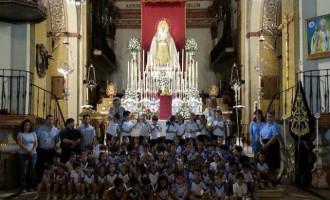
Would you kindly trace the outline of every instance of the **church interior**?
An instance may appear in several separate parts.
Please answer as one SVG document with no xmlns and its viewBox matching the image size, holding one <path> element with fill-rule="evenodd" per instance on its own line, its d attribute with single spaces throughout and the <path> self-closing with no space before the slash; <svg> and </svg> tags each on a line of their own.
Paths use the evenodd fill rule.
<svg viewBox="0 0 330 200">
<path fill-rule="evenodd" d="M 330 1 L 326 0 L 0 0 L 0 199 L 197 199 L 330 199 L 330 187 Z M 57 180 L 63 168 L 67 177 L 65 184 Z M 251 170 L 251 180 L 247 180 L 246 169 Z M 75 166 L 79 165 L 82 175 L 76 173 Z M 115 169 L 115 179 L 111 174 L 112 163 Z M 59 163 L 51 159 L 58 154 Z M 184 168 L 182 174 L 178 168 L 181 163 Z M 122 171 L 123 166 L 127 168 L 126 177 Z M 102 166 L 105 170 L 104 181 L 102 177 Z M 107 157 L 103 164 L 102 155 Z"/>
</svg>

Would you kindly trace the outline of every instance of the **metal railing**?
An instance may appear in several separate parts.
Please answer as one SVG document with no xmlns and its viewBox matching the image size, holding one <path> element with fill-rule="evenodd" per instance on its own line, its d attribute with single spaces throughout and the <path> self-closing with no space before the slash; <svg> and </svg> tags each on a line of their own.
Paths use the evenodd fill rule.
<svg viewBox="0 0 330 200">
<path fill-rule="evenodd" d="M 29 87 L 32 82 L 33 78 L 33 73 L 28 71 L 21 70 L 7 69 L 0 69 L 0 94 L 1 96 L 0 101 L 0 105 L 1 113 L 20 114 L 26 114 L 30 113 L 30 107 L 27 106 L 29 101 L 29 93 L 30 87 Z"/>
<path fill-rule="evenodd" d="M 55 95 L 49 91 L 46 90 L 36 85 L 32 84 L 31 85 L 31 96 L 35 100 L 30 102 L 30 108 L 34 108 L 31 114 L 32 114 L 39 117 L 44 118 L 49 114 L 52 114 L 54 117 L 54 125 L 57 127 L 64 127 L 65 120 L 59 103 L 59 98 Z"/>
<path fill-rule="evenodd" d="M 329 114 L 330 112 L 330 100 L 329 96 L 330 82 L 330 69 L 323 69 L 321 70 L 310 70 L 297 73 L 297 76 L 301 79 L 303 83 L 303 87 L 305 92 L 307 101 L 312 114 L 319 113 Z"/>
<path fill-rule="evenodd" d="M 28 71 L 23 70 L 5 69 L 0 69 L 0 114 L 27 115 L 34 115 L 41 118 L 45 118 L 49 114 L 53 114 L 57 127 L 62 127 L 64 124 L 64 118 L 59 102 L 59 98 L 51 92 L 44 89 L 34 84 L 33 83 L 33 73 Z"/>
<path fill-rule="evenodd" d="M 288 109 L 288 106 L 290 109 L 294 102 L 295 92 L 296 94 L 296 89 L 297 85 L 295 85 L 287 89 L 281 91 L 273 95 L 273 96 L 269 105 L 267 109 L 267 113 L 269 111 L 273 111 L 275 115 L 275 120 L 278 121 L 281 119 L 284 114 L 286 114 L 288 117 L 288 113 L 291 113 L 291 110 Z M 290 104 L 290 108 L 289 106 L 288 104 Z"/>
</svg>

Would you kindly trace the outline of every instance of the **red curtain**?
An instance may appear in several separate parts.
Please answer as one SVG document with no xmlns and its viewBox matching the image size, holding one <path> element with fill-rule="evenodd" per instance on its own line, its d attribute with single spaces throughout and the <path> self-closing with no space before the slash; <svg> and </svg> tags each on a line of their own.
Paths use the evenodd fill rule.
<svg viewBox="0 0 330 200">
<path fill-rule="evenodd" d="M 158 21 L 165 18 L 170 22 L 170 33 L 174 40 L 176 45 L 177 51 L 181 52 L 185 45 L 185 2 L 156 2 L 148 3 L 150 2 L 144 3 L 142 1 L 141 6 L 142 17 L 141 30 L 141 34 L 142 34 L 141 38 L 142 47 L 146 52 L 149 51 L 153 36 L 156 32 L 156 26 Z"/>
</svg>

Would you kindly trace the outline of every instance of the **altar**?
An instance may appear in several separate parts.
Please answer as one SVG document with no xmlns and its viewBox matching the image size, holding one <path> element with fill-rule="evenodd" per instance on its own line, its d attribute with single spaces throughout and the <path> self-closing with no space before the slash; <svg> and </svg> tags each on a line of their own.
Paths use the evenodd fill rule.
<svg viewBox="0 0 330 200">
<path fill-rule="evenodd" d="M 198 62 L 193 58 L 198 49 L 196 40 L 192 38 L 185 40 L 185 17 L 184 13 L 185 7 L 185 2 L 177 1 L 170 2 L 145 0 L 141 4 L 142 8 L 141 11 L 143 23 L 141 23 L 142 40 L 135 38 L 131 38 L 128 43 L 128 50 L 131 55 L 127 68 L 127 82 L 126 89 L 122 105 L 125 109 L 131 111 L 133 114 L 142 112 L 158 114 L 160 119 L 166 119 L 171 115 L 182 114 L 186 115 L 190 112 L 197 114 L 201 113 L 202 106 L 202 102 L 199 96 L 198 85 Z"/>
</svg>

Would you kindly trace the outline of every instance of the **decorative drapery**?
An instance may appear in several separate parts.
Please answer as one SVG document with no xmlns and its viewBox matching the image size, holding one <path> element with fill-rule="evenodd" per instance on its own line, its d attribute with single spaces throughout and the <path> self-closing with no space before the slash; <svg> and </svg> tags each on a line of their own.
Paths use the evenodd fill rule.
<svg viewBox="0 0 330 200">
<path fill-rule="evenodd" d="M 142 47 L 146 52 L 149 51 L 152 40 L 156 32 L 156 28 L 157 22 L 163 19 L 167 19 L 170 24 L 170 32 L 173 39 L 176 45 L 177 51 L 181 51 L 185 45 L 185 26 L 186 28 L 185 19 L 185 2 L 181 0 L 167 0 L 166 2 L 163 0 L 143 0 L 141 4 L 141 35 Z"/>
</svg>

